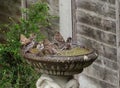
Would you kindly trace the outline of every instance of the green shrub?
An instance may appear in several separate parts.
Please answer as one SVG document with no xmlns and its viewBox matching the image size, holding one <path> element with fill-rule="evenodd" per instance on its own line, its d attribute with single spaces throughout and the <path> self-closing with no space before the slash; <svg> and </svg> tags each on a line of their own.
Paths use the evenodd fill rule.
<svg viewBox="0 0 120 88">
<path fill-rule="evenodd" d="M 35 88 L 35 83 L 40 75 L 40 74 L 35 71 L 33 67 L 27 64 L 23 57 L 21 57 L 20 52 L 20 46 L 21 48 L 20 39 L 20 34 L 25 34 L 23 35 L 29 36 L 30 33 L 35 33 L 37 36 L 38 34 L 37 38 L 38 40 L 42 40 L 44 37 L 45 36 L 41 34 L 40 29 L 40 28 L 45 27 L 49 25 L 50 25 L 49 20 L 51 17 L 48 12 L 48 8 L 47 4 L 38 2 L 35 4 L 34 4 L 29 8 L 24 10 L 24 14 L 25 12 L 27 15 L 27 19 L 20 19 L 19 23 L 14 22 L 11 18 L 11 24 L 7 24 L 3 26 L 8 30 L 6 31 L 4 35 L 7 42 L 4 44 L 0 44 L 0 88 Z"/>
</svg>

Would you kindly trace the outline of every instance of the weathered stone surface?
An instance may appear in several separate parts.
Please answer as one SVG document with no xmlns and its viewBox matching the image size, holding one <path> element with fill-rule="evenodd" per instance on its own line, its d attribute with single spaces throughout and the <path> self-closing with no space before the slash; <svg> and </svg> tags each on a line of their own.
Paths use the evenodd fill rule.
<svg viewBox="0 0 120 88">
<path fill-rule="evenodd" d="M 92 41 L 88 39 L 83 37 L 79 34 L 77 34 L 77 39 L 78 37 L 77 42 L 77 43 L 83 46 L 92 47 Z"/>
<path fill-rule="evenodd" d="M 117 82 L 118 78 L 118 74 L 116 70 L 116 72 L 111 69 L 107 69 L 105 66 L 101 66 L 96 64 L 94 64 L 89 67 L 85 69 L 83 73 L 87 74 L 92 77 L 102 80 L 103 80 L 114 85 L 118 85 L 117 84 L 118 80 Z"/>
<path fill-rule="evenodd" d="M 116 46 L 116 35 L 105 33 L 101 33 L 102 42 L 115 46 Z"/>
<path fill-rule="evenodd" d="M 94 63 L 96 63 L 100 65 L 103 65 L 104 64 L 103 60 L 104 61 L 102 57 L 101 59 L 101 54 L 95 61 Z"/>
<path fill-rule="evenodd" d="M 87 24 L 101 29 L 102 30 L 109 31 L 110 32 L 114 32 L 115 34 L 116 30 L 116 23 L 117 22 L 106 19 L 103 19 L 100 17 L 95 16 L 92 14 L 84 12 L 86 11 L 77 10 L 76 15 L 77 13 L 77 19 L 76 17 L 77 21 L 77 22 L 81 22 Z"/>
<path fill-rule="evenodd" d="M 110 47 L 104 46 L 104 52 L 103 56 L 104 56 L 110 59 L 111 60 L 118 62 L 117 61 L 117 49 Z"/>
<path fill-rule="evenodd" d="M 105 3 L 115 4 L 116 0 L 98 0 L 100 1 L 107 2 Z"/>
<path fill-rule="evenodd" d="M 110 5 L 106 3 L 102 3 L 96 0 L 92 1 L 94 0 L 77 0 L 76 4 L 77 4 L 78 9 L 81 8 L 91 11 L 95 12 L 96 13 L 104 16 L 109 17 L 115 18 L 116 16 L 115 12 L 115 8 Z"/>
<path fill-rule="evenodd" d="M 92 43 L 92 47 L 96 49 L 97 51 L 98 49 L 99 54 L 109 59 L 110 60 L 115 61 L 113 62 L 117 62 L 117 50 L 115 48 L 111 47 L 108 46 L 101 43 L 101 44 L 95 41 L 91 41 Z"/>
<path fill-rule="evenodd" d="M 59 0 L 47 0 L 48 3 L 50 8 L 50 12 L 52 15 L 59 16 Z"/>
<path fill-rule="evenodd" d="M 106 58 L 103 56 L 99 55 L 98 59 L 94 62 L 97 63 L 99 65 L 104 66 L 115 71 L 119 70 L 118 69 L 118 67 L 117 62 L 112 61 L 107 58 Z"/>
<path fill-rule="evenodd" d="M 77 26 L 77 33 L 81 34 L 82 35 L 89 36 L 87 37 L 95 38 L 96 35 L 94 33 L 95 30 L 89 27 L 87 27 L 78 23 Z M 99 36 L 98 34 L 97 36 Z M 100 38 L 102 37 L 98 37 Z M 102 39 L 98 39 L 100 40 Z"/>
<path fill-rule="evenodd" d="M 94 41 L 90 41 L 92 42 L 92 47 L 97 51 L 99 55 L 103 55 L 104 53 L 104 45 L 99 43 L 99 42 Z"/>
<path fill-rule="evenodd" d="M 103 81 L 89 76 L 82 74 L 82 76 L 81 74 L 79 78 L 80 84 L 80 88 L 117 88 L 117 86 L 109 84 L 109 83 Z"/>
<path fill-rule="evenodd" d="M 41 0 L 27 0 L 27 6 L 31 6 L 30 5 L 39 1 L 43 1 Z"/>
<path fill-rule="evenodd" d="M 117 62 L 114 62 L 107 59 L 104 59 L 104 65 L 107 67 L 117 71 L 118 70 L 118 66 Z"/>
<path fill-rule="evenodd" d="M 107 43 L 107 44 L 111 45 L 116 46 L 116 35 L 111 34 L 107 33 L 104 32 L 96 29 L 91 28 L 85 25 L 79 24 L 78 22 L 77 26 L 77 30 L 78 32 L 76 33 L 80 33 L 78 34 L 84 35 L 88 37 L 92 38 L 101 42 Z"/>
</svg>

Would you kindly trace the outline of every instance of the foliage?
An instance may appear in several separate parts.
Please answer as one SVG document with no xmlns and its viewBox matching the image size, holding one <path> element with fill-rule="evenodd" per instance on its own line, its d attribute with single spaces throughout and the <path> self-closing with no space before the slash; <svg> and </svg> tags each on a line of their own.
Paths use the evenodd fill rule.
<svg viewBox="0 0 120 88">
<path fill-rule="evenodd" d="M 40 75 L 36 72 L 35 72 L 33 67 L 27 64 L 23 57 L 21 57 L 20 52 L 20 45 L 21 47 L 20 40 L 20 34 L 25 34 L 23 35 L 29 36 L 30 33 L 35 33 L 36 35 L 40 35 L 36 38 L 39 40 L 43 39 L 44 37 L 40 32 L 40 28 L 45 27 L 49 25 L 50 25 L 49 20 L 51 16 L 48 13 L 48 8 L 46 4 L 44 3 L 37 2 L 37 3 L 32 5 L 29 9 L 24 10 L 24 13 L 27 14 L 27 19 L 25 19 L 21 18 L 19 23 L 14 22 L 11 18 L 10 18 L 12 22 L 9 24 L 5 25 L 6 29 L 7 27 L 8 32 L 5 32 L 6 38 L 5 36 L 7 43 L 5 44 L 0 44 L 0 55 L 1 53 L 0 60 L 0 88 L 35 88 L 35 83 L 39 76 Z"/>
<path fill-rule="evenodd" d="M 27 20 L 25 19 L 21 19 L 21 23 L 20 28 L 23 34 L 27 35 L 27 37 L 29 33 L 30 34 L 34 32 L 35 33 L 38 35 L 37 38 L 39 40 L 44 38 L 45 36 L 41 34 L 39 29 L 42 28 L 46 27 L 46 26 L 50 25 L 49 19 L 50 20 L 52 16 L 49 15 L 48 10 L 48 6 L 44 3 L 37 3 L 33 5 L 28 9 L 25 9 L 24 11 L 27 16 Z M 41 35 L 43 36 L 40 36 Z"/>
</svg>

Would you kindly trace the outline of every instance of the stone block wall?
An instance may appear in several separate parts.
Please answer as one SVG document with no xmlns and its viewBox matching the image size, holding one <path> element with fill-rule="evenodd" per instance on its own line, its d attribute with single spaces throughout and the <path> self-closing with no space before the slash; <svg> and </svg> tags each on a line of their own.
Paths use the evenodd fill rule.
<svg viewBox="0 0 120 88">
<path fill-rule="evenodd" d="M 119 1 L 117 0 L 75 0 L 74 7 L 75 5 L 74 11 L 75 9 L 74 20 L 75 18 L 75 23 L 74 25 L 76 33 L 76 39 L 78 43 L 82 45 L 86 45 L 90 47 L 92 47 L 98 51 L 99 55 L 98 59 L 89 67 L 84 70 L 82 75 L 80 75 L 80 79 L 81 87 L 79 88 L 119 88 L 119 65 L 118 63 L 120 58 L 117 57 L 119 56 L 118 49 L 119 45 L 118 44 L 119 40 L 118 37 L 120 38 L 117 32 L 119 31 L 117 15 L 118 17 L 119 15 L 117 11 L 119 7 L 117 2 Z"/>
</svg>

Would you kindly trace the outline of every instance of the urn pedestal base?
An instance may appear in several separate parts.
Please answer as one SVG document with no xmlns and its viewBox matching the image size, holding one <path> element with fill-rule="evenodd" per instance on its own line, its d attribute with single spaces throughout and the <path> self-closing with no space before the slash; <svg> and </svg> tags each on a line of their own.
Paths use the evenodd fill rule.
<svg viewBox="0 0 120 88">
<path fill-rule="evenodd" d="M 65 76 L 56 76 L 43 74 L 37 81 L 36 83 L 36 87 L 39 88 L 79 88 L 79 82 L 71 76 L 72 77 L 68 76 L 69 77 Z"/>
</svg>

